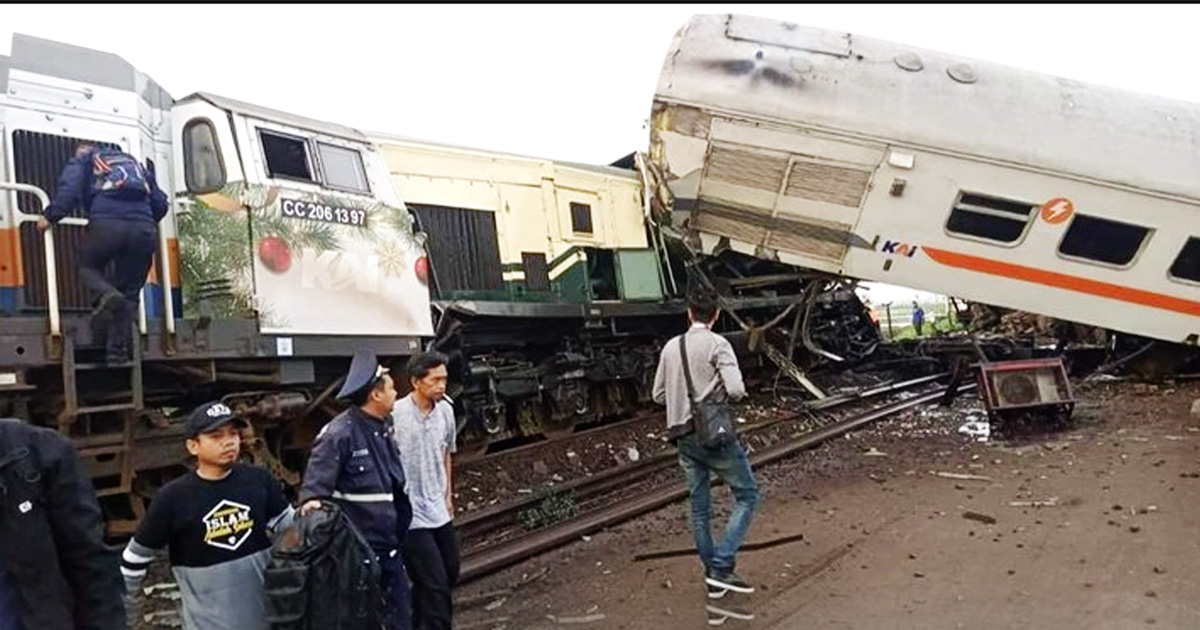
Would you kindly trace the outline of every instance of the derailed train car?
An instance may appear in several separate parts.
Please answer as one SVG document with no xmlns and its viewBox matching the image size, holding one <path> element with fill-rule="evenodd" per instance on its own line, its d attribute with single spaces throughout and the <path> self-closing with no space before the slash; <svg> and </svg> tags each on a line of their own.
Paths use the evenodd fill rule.
<svg viewBox="0 0 1200 630">
<path fill-rule="evenodd" d="M 742 345 L 783 342 L 771 325 L 805 299 L 804 311 L 866 319 L 861 304 L 833 278 L 805 273 L 736 253 L 693 260 L 646 227 L 645 176 L 632 169 L 566 164 L 399 139 L 281 112 L 203 92 L 175 100 L 146 75 L 114 55 L 16 34 L 10 58 L 0 58 L 0 122 L 4 151 L 0 176 L 0 413 L 55 427 L 74 438 L 99 490 L 114 533 L 130 530 L 159 484 L 182 470 L 180 413 L 198 402 L 219 397 L 252 420 L 247 450 L 284 480 L 296 483 L 316 431 L 340 407 L 331 400 L 354 350 L 369 349 L 393 364 L 431 345 L 452 355 L 454 394 L 464 443 L 482 447 L 502 439 L 535 436 L 634 409 L 646 401 L 660 343 L 685 327 L 683 293 L 696 278 L 719 286 L 738 318 L 724 325 Z M 77 276 L 76 252 L 87 222 L 82 210 L 43 235 L 34 226 L 61 169 L 79 141 L 114 146 L 156 165 L 158 184 L 173 197 L 171 211 L 161 224 L 161 246 L 138 310 L 140 348 L 131 367 L 106 367 L 91 339 L 89 299 Z M 816 325 L 804 343 L 815 348 L 823 334 Z"/>
<path fill-rule="evenodd" d="M 452 391 L 466 442 L 478 446 L 572 429 L 580 423 L 635 411 L 648 405 L 660 344 L 685 326 L 683 293 L 699 284 L 720 291 L 732 312 L 721 327 L 743 351 L 743 360 L 755 363 L 761 349 L 776 348 L 775 360 L 796 354 L 822 359 L 806 346 L 842 358 L 861 358 L 879 341 L 858 300 L 834 279 L 816 278 L 776 264 L 735 254 L 694 260 L 678 247 L 670 248 L 646 221 L 645 180 L 632 168 L 572 164 L 444 145 L 371 133 L 387 164 L 396 190 L 413 213 L 429 250 L 429 275 L 436 330 L 431 346 L 451 356 Z M 810 317 L 805 339 L 771 323 L 792 312 Z"/>
<path fill-rule="evenodd" d="M 911 287 L 1175 343 L 1196 345 L 1200 329 L 1200 162 L 1193 140 L 1200 131 L 1200 105 L 1132 93 L 829 30 L 737 14 L 692 17 L 671 42 L 655 94 L 651 117 L 650 168 L 672 193 L 660 195 L 655 216 L 701 254 L 728 250 L 848 277 Z"/>
</svg>

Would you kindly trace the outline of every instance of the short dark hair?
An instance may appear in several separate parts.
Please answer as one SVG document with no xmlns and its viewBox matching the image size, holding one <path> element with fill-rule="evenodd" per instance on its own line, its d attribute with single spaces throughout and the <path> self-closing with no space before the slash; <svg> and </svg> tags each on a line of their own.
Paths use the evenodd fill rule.
<svg viewBox="0 0 1200 630">
<path fill-rule="evenodd" d="M 439 366 L 448 365 L 449 361 L 448 357 L 444 354 L 434 351 L 430 351 L 415 355 L 410 360 L 407 365 L 406 371 L 410 379 L 420 380 L 427 376 L 431 370 Z"/>
<path fill-rule="evenodd" d="M 388 372 L 374 378 L 368 385 L 353 393 L 347 398 L 349 402 L 355 406 L 364 406 L 368 400 L 371 393 L 383 387 L 385 383 L 385 378 L 389 376 Z"/>
<path fill-rule="evenodd" d="M 719 304 L 715 295 L 709 292 L 696 292 L 689 295 L 687 302 L 687 308 L 691 313 L 695 320 L 706 323 L 712 320 L 715 316 L 719 308 Z"/>
</svg>

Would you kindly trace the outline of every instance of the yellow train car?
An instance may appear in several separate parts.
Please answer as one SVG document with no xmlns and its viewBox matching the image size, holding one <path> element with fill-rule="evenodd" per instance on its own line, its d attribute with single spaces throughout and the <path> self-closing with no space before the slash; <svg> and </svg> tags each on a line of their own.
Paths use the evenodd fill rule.
<svg viewBox="0 0 1200 630">
<path fill-rule="evenodd" d="M 441 301 L 460 300 L 580 303 L 611 300 L 660 300 L 667 284 L 648 239 L 643 218 L 642 183 L 636 171 L 612 167 L 574 164 L 411 140 L 375 133 L 370 138 L 380 147 L 398 195 L 403 198 L 428 237 L 435 297 Z"/>
</svg>

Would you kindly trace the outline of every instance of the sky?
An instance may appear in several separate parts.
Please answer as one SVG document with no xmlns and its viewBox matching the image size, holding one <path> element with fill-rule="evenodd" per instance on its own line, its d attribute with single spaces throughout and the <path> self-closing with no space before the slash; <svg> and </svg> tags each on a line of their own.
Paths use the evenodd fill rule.
<svg viewBox="0 0 1200 630">
<path fill-rule="evenodd" d="M 115 53 L 151 76 L 177 99 L 199 90 L 362 129 L 489 150 L 584 163 L 609 163 L 648 144 L 646 122 L 659 72 L 675 32 L 694 14 L 734 12 L 786 20 L 1076 79 L 1200 103 L 1200 84 L 1191 68 L 1200 57 L 1199 6 L 1153 5 L 564 5 L 141 5 L 117 11 L 113 5 L 18 5 L 0 4 L 0 54 L 7 54 L 13 31 Z"/>
<path fill-rule="evenodd" d="M 1093 83 L 1200 103 L 1200 85 L 1192 68 L 1200 55 L 1200 5 L 932 5 L 798 4 L 776 5 L 684 4 L 660 5 L 137 5 L 119 10 L 113 5 L 27 5 L 0 3 L 0 54 L 8 54 L 13 31 L 117 54 L 152 77 L 176 99 L 202 91 L 362 129 L 449 144 L 566 161 L 605 164 L 648 146 L 647 121 L 657 78 L 674 35 L 693 14 L 741 13 L 836 30 Z"/>
</svg>

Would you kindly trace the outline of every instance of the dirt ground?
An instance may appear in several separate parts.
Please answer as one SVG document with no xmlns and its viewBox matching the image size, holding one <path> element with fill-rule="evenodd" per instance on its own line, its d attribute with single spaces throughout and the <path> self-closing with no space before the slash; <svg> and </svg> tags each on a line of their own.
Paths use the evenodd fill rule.
<svg viewBox="0 0 1200 630">
<path fill-rule="evenodd" d="M 1074 425 L 1065 430 L 1005 441 L 975 441 L 956 430 L 980 404 L 967 394 L 951 410 L 930 407 L 876 425 L 758 471 L 763 500 L 747 542 L 761 543 L 802 533 L 803 540 L 739 554 L 738 571 L 759 588 L 754 594 L 707 600 L 685 520 L 686 503 L 678 503 L 457 589 L 456 627 L 461 630 L 579 628 L 626 630 L 722 627 L 773 629 L 1093 628 L 1098 630 L 1149 627 L 1189 629 L 1200 628 L 1200 563 L 1196 562 L 1200 513 L 1200 418 L 1188 413 L 1200 394 L 1200 382 L 1171 385 L 1104 383 L 1078 390 Z M 637 562 L 636 555 L 675 550 L 685 555 Z M 728 506 L 728 492 L 722 487 L 714 493 L 719 506 Z"/>
</svg>

